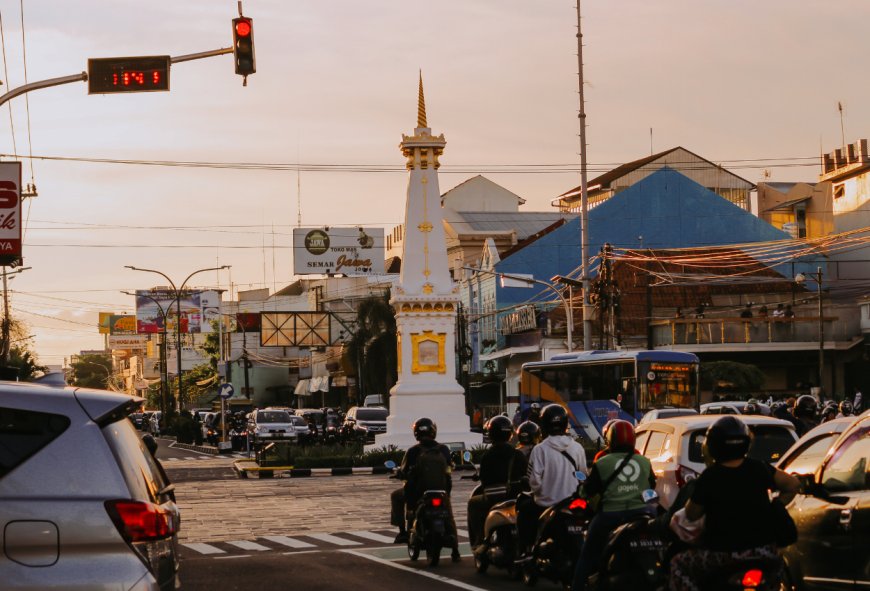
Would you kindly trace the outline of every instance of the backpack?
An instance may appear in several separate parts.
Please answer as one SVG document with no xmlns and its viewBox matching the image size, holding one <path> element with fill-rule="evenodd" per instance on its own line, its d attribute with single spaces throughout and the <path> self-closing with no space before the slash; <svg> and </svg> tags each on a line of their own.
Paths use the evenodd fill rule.
<svg viewBox="0 0 870 591">
<path fill-rule="evenodd" d="M 447 480 L 449 479 L 449 467 L 440 445 L 429 448 L 424 448 L 417 460 L 413 469 L 411 480 L 418 495 L 422 495 L 426 490 L 447 490 L 448 486 Z"/>
</svg>

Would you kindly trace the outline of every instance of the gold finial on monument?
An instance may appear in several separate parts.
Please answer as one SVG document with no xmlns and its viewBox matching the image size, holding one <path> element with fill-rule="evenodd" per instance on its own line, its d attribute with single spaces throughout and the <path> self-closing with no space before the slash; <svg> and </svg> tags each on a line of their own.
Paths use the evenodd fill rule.
<svg viewBox="0 0 870 591">
<path fill-rule="evenodd" d="M 420 69 L 419 80 L 418 103 L 418 111 L 417 128 L 427 128 L 426 112 L 422 78 L 422 72 Z"/>
</svg>

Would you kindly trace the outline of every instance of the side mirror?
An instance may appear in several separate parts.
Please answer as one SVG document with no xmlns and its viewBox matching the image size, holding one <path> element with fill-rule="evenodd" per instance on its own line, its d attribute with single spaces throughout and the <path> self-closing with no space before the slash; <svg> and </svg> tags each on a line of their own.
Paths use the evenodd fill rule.
<svg viewBox="0 0 870 591">
<path fill-rule="evenodd" d="M 472 455 L 470 451 L 467 450 L 463 452 L 462 456 L 463 460 L 467 463 L 471 463 Z"/>
<path fill-rule="evenodd" d="M 397 465 L 394 460 L 389 460 L 384 463 L 385 467 L 391 470 L 396 469 Z"/>
</svg>

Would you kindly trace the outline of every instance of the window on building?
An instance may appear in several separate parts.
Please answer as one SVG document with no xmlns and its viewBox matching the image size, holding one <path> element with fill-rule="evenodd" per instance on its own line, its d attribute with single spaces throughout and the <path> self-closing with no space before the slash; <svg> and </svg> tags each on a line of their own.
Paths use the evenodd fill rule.
<svg viewBox="0 0 870 591">
<path fill-rule="evenodd" d="M 833 190 L 833 194 L 834 198 L 842 198 L 845 194 L 845 187 L 844 183 L 834 184 Z"/>
</svg>

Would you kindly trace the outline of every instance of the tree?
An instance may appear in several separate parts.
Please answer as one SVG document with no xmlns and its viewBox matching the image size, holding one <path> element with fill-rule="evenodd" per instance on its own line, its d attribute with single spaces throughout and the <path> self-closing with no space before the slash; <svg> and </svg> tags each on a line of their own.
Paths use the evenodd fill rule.
<svg viewBox="0 0 870 591">
<path fill-rule="evenodd" d="M 12 345 L 7 363 L 7 367 L 17 367 L 19 380 L 23 381 L 27 381 L 47 372 L 49 368 L 38 364 L 37 358 L 25 347 L 21 347 Z"/>
<path fill-rule="evenodd" d="M 701 384 L 703 388 L 711 390 L 715 394 L 720 389 L 741 393 L 747 393 L 759 390 L 763 385 L 765 378 L 763 372 L 753 365 L 729 361 L 716 361 L 701 364 Z"/>
<path fill-rule="evenodd" d="M 72 385 L 80 387 L 100 389 L 106 390 L 110 388 L 109 379 L 113 371 L 112 360 L 108 354 L 103 355 L 94 354 L 90 355 L 80 355 L 71 365 L 73 370 Z"/>
<path fill-rule="evenodd" d="M 389 303 L 389 294 L 383 297 L 375 296 L 363 300 L 357 309 L 356 330 L 349 342 L 345 352 L 345 366 L 356 368 L 362 394 L 386 394 L 398 379 L 397 368 L 397 337 L 395 311 Z"/>
</svg>

